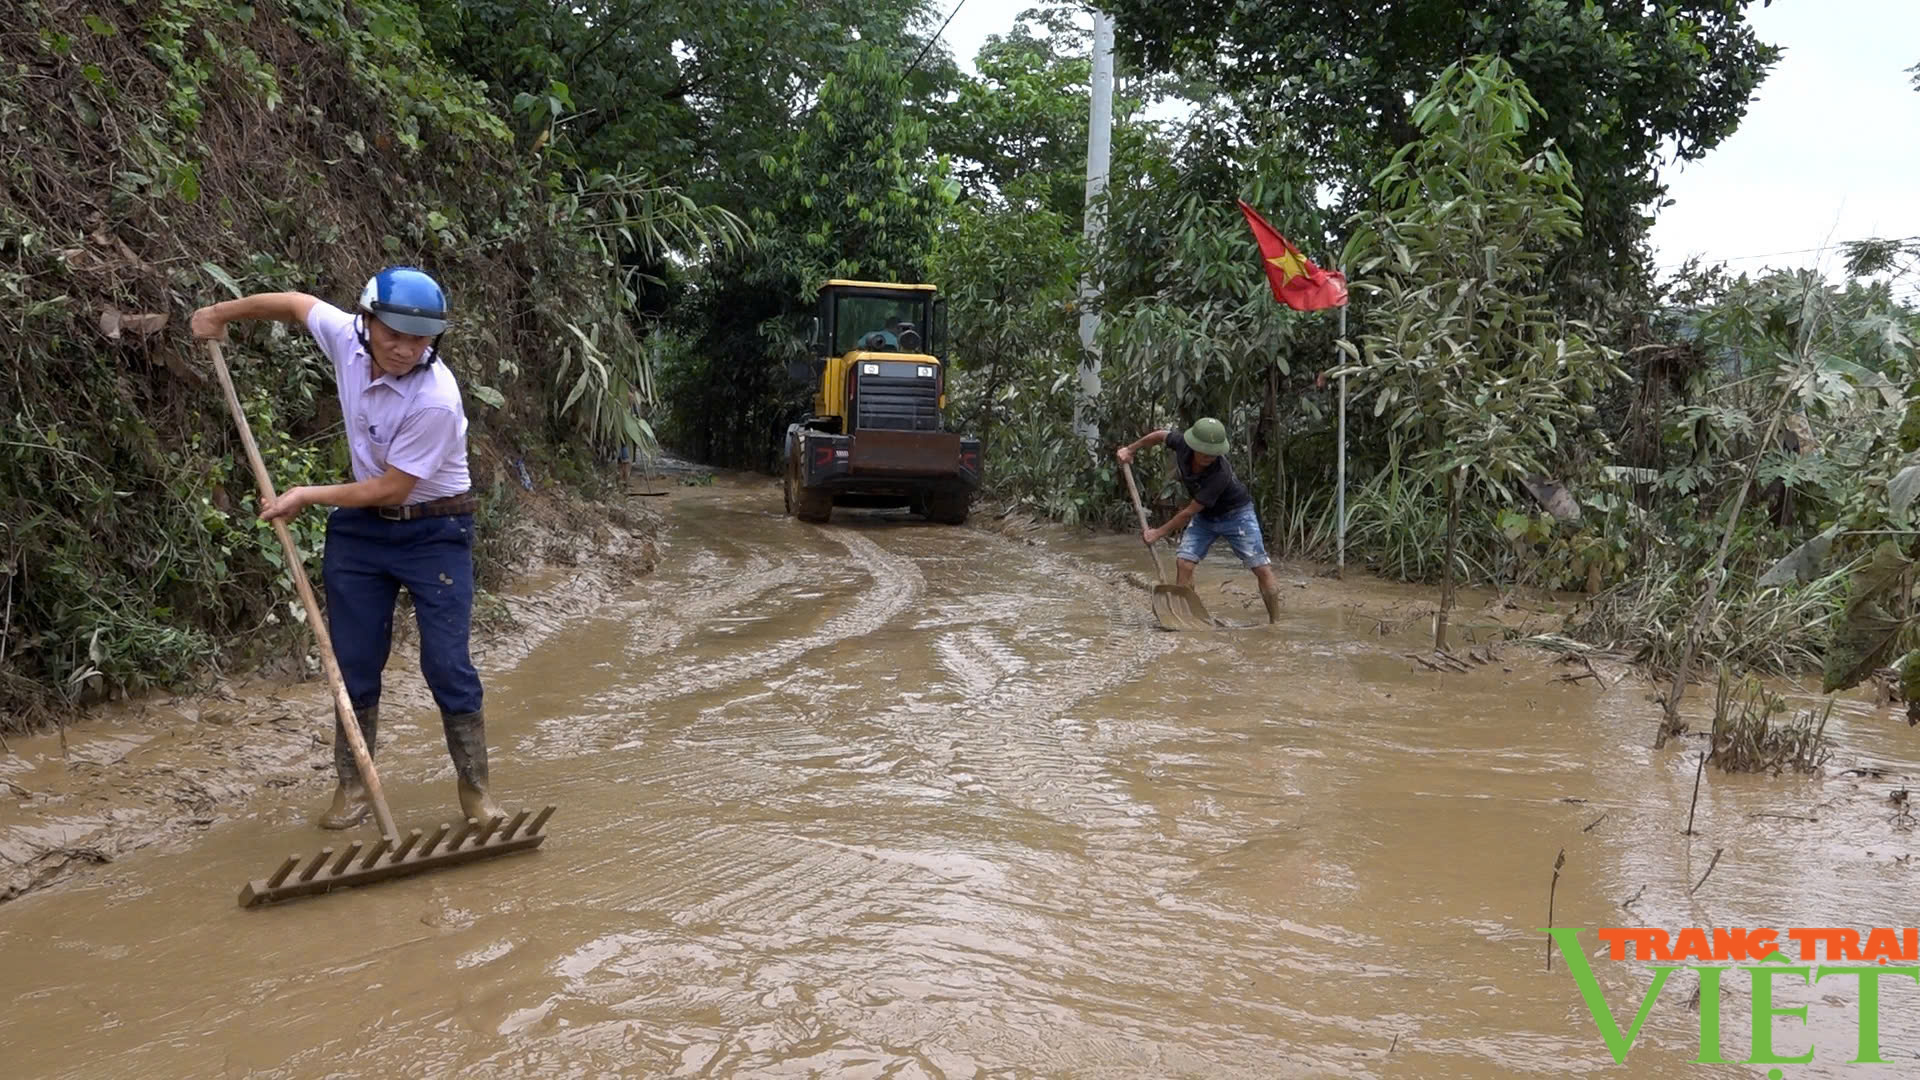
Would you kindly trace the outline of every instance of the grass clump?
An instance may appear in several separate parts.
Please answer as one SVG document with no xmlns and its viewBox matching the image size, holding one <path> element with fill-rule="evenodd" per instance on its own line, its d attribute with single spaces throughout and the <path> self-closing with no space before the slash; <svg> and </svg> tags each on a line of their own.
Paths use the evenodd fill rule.
<svg viewBox="0 0 1920 1080">
<path fill-rule="evenodd" d="M 1790 710 L 1783 697 L 1750 676 L 1736 684 L 1724 666 L 1719 671 L 1710 757 L 1724 773 L 1816 773 L 1832 756 L 1832 745 L 1824 733 L 1834 705 L 1830 697 L 1822 707 L 1786 718 Z"/>
</svg>

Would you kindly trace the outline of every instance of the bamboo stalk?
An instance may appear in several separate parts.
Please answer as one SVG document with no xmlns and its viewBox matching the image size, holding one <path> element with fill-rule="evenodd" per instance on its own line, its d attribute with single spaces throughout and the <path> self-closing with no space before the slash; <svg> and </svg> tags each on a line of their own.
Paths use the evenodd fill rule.
<svg viewBox="0 0 1920 1080">
<path fill-rule="evenodd" d="M 1447 475 L 1446 488 L 1448 507 L 1448 518 L 1441 602 L 1435 621 L 1435 651 L 1444 651 L 1447 647 L 1448 615 L 1454 604 L 1454 563 L 1456 558 L 1460 495 L 1458 479 L 1459 470 L 1450 470 Z"/>
</svg>

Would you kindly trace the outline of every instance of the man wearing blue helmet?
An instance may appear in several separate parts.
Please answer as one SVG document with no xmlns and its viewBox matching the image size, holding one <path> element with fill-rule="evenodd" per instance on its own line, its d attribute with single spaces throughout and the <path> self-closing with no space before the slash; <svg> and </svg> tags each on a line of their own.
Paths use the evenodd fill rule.
<svg viewBox="0 0 1920 1080">
<path fill-rule="evenodd" d="M 234 320 L 273 320 L 304 326 L 333 363 L 351 459 L 353 483 L 289 488 L 261 510 L 261 520 L 289 520 L 308 506 L 330 506 L 322 569 L 331 639 L 368 751 L 375 749 L 382 672 L 388 658 L 398 588 L 405 586 L 412 598 L 421 645 L 421 671 L 441 712 L 463 815 L 486 821 L 500 813 L 489 792 L 481 682 L 470 658 L 475 496 L 471 490 L 466 447 L 467 422 L 457 381 L 446 365 L 436 363 L 438 342 L 447 327 L 445 295 L 433 277 L 413 267 L 384 268 L 366 283 L 352 314 L 304 292 L 261 293 L 200 308 L 192 315 L 194 337 L 217 340 Z M 336 716 L 334 754 L 338 786 L 320 825 L 342 830 L 360 823 L 370 811 L 367 792 Z"/>
</svg>

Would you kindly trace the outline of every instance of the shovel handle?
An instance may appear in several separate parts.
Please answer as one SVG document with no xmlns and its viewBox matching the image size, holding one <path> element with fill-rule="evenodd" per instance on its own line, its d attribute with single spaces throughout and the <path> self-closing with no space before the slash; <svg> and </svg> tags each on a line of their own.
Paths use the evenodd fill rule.
<svg viewBox="0 0 1920 1080">
<path fill-rule="evenodd" d="M 1122 472 L 1134 508 L 1143 532 L 1149 528 L 1143 505 L 1129 463 L 1122 462 Z M 1157 547 L 1149 543 L 1147 546 L 1153 558 L 1162 582 L 1167 581 L 1168 577 L 1162 554 Z"/>
<path fill-rule="evenodd" d="M 367 786 L 379 827 L 390 844 L 397 843 L 397 831 L 359 726 L 324 621 L 301 557 L 284 522 L 277 520 L 271 523 L 282 547 L 286 563 L 306 612 L 308 627 L 314 633 L 323 668 L 331 688 L 340 725 L 346 735 L 360 773 Z M 277 496 L 248 424 L 223 357 L 220 342 L 211 339 L 206 341 L 213 365 L 258 484 L 264 506 Z"/>
</svg>

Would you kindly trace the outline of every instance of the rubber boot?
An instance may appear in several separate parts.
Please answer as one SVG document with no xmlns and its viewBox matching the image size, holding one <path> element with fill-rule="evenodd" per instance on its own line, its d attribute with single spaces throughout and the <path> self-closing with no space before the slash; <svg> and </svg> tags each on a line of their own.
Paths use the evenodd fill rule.
<svg viewBox="0 0 1920 1080">
<path fill-rule="evenodd" d="M 338 781 L 331 804 L 320 820 L 320 827 L 333 830 L 352 828 L 366 820 L 371 811 L 370 798 L 342 724 L 336 714 L 334 757 Z M 375 751 L 378 720 L 378 704 L 355 712 L 370 759 Z"/>
<path fill-rule="evenodd" d="M 1261 597 L 1271 624 L 1277 622 L 1280 614 L 1280 598 L 1278 592 L 1262 590 Z"/>
<path fill-rule="evenodd" d="M 504 815 L 489 794 L 488 762 L 484 733 L 484 711 L 460 714 L 443 714 L 443 723 L 450 755 L 456 771 L 458 797 L 463 816 L 483 823 Z"/>
</svg>

